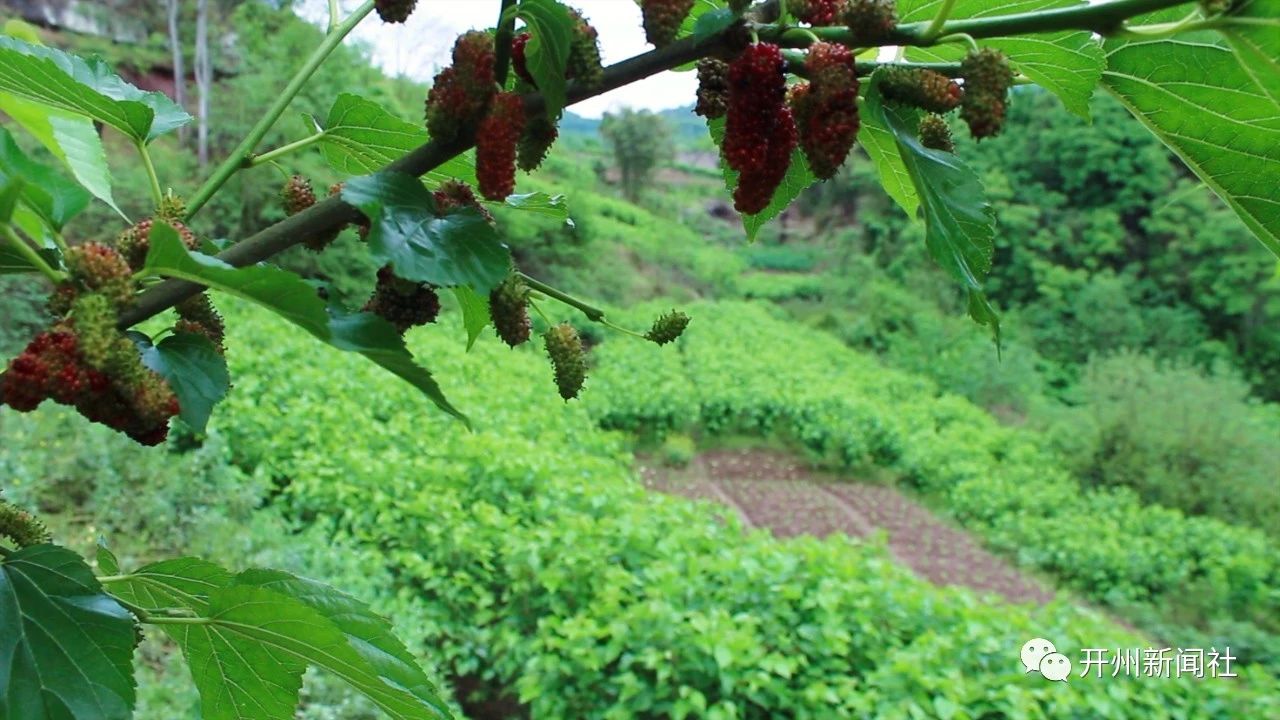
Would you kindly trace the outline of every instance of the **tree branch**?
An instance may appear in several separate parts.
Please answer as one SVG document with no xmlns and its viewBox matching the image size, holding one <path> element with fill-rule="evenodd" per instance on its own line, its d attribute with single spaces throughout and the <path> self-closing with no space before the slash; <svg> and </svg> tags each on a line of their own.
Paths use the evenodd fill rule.
<svg viewBox="0 0 1280 720">
<path fill-rule="evenodd" d="M 1089 31 L 1107 35 L 1120 29 L 1125 21 L 1138 15 L 1187 4 L 1190 0 L 1112 0 L 1095 4 L 987 17 L 947 20 L 935 36 L 930 34 L 933 22 L 927 21 L 900 24 L 884 40 L 883 45 L 931 46 L 947 35 L 965 34 L 977 39 L 1072 30 Z M 772 25 L 756 25 L 752 28 L 758 33 L 760 39 L 775 42 L 786 47 L 807 47 L 812 41 L 807 33 Z M 853 44 L 857 39 L 847 27 L 816 27 L 806 29 L 825 41 Z"/>
<path fill-rule="evenodd" d="M 1094 31 L 1104 34 L 1118 29 L 1128 17 L 1185 4 L 1189 0 L 1112 0 L 1097 4 L 1045 11 L 946 21 L 941 32 L 945 35 L 964 33 L 976 38 L 1070 30 Z M 217 256 L 236 267 L 257 263 L 315 236 L 332 232 L 361 217 L 356 209 L 333 197 L 250 237 Z M 625 60 L 607 68 L 601 85 L 591 91 L 572 82 L 567 93 L 570 105 L 728 48 L 731 37 L 741 31 L 735 26 L 703 39 L 685 38 L 666 47 Z M 122 314 L 119 325 L 123 330 L 155 315 L 202 290 L 202 286 L 184 281 L 168 280 L 140 295 L 136 306 Z M 473 135 L 464 132 L 464 136 L 450 143 L 431 141 L 384 168 L 419 176 L 437 167 L 473 145 Z M 809 31 L 825 40 L 851 42 L 848 28 L 813 28 L 802 31 L 769 25 L 753 25 L 760 38 L 792 47 L 805 47 L 813 41 Z M 929 45 L 936 41 L 925 37 L 930 21 L 900 25 L 885 44 Z M 542 109 L 542 96 L 533 94 L 525 97 L 528 113 Z M 245 152 L 233 156 L 236 163 L 242 162 Z M 879 65 L 859 63 L 870 70 Z"/>
<path fill-rule="evenodd" d="M 246 239 L 219 254 L 218 258 L 236 267 L 241 267 L 262 261 L 318 235 L 331 232 L 364 217 L 354 208 L 333 196 Z M 699 40 L 687 38 L 661 49 L 631 58 L 609 67 L 599 88 L 586 89 L 575 83 L 570 85 L 568 95 L 570 104 L 610 91 L 699 58 L 723 47 L 726 41 L 722 34 Z M 136 306 L 122 313 L 118 327 L 126 329 L 155 315 L 200 292 L 204 287 L 186 281 L 168 280 L 140 294 Z M 420 176 L 436 168 L 472 146 L 474 127 L 453 142 L 430 141 L 389 165 L 384 169 Z M 542 96 L 535 94 L 525 97 L 527 113 L 542 111 Z"/>
</svg>

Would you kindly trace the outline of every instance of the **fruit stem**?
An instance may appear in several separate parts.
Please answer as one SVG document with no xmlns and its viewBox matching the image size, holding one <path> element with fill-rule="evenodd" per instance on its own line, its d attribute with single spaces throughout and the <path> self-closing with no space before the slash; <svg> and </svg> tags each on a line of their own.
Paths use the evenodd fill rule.
<svg viewBox="0 0 1280 720">
<path fill-rule="evenodd" d="M 604 323 L 604 311 L 594 307 L 579 299 L 531 277 L 523 272 L 517 272 L 518 276 L 531 288 L 563 303 L 576 308 L 585 314 L 590 321 Z"/>
<path fill-rule="evenodd" d="M 272 161 L 287 154 L 309 147 L 324 138 L 327 131 L 321 131 L 312 135 L 258 155 L 250 155 L 245 159 L 244 167 L 255 167 Z"/>
<path fill-rule="evenodd" d="M 10 245 L 32 265 L 45 275 L 55 284 L 59 283 L 67 279 L 66 273 L 53 269 L 39 254 L 35 249 L 18 235 L 10 224 L 3 224 L 3 233 Z"/>
<path fill-rule="evenodd" d="M 938 38 L 941 34 L 944 25 L 949 18 L 955 4 L 955 0 L 944 0 L 943 4 L 934 18 L 923 34 L 925 38 L 934 39 Z"/>
<path fill-rule="evenodd" d="M 154 164 L 150 155 L 149 150 L 145 142 L 141 140 L 136 140 L 135 145 L 141 158 L 149 179 L 153 201 L 157 208 L 163 200 L 164 196 Z"/>
<path fill-rule="evenodd" d="M 514 26 L 516 18 L 516 13 L 510 9 L 514 7 L 514 0 L 503 0 L 501 4 L 495 37 L 495 77 L 500 89 L 505 85 L 508 75 L 510 64 L 511 47 L 514 34 Z"/>
<path fill-rule="evenodd" d="M 329 0 L 328 6 L 329 8 L 329 22 L 327 32 L 333 32 L 337 26 L 339 22 L 340 13 L 339 0 Z"/>
<path fill-rule="evenodd" d="M 374 0 L 367 0 L 346 19 L 331 30 L 320 45 L 295 74 L 282 92 L 236 148 L 218 167 L 188 202 L 188 208 L 185 219 L 190 220 L 243 165 L 246 160 L 313 75 L 345 38 L 374 8 Z"/>
<path fill-rule="evenodd" d="M 979 47 L 976 41 L 971 35 L 964 33 L 955 33 L 939 37 L 934 41 L 938 44 L 960 43 L 967 44 L 972 52 L 978 52 Z"/>
</svg>

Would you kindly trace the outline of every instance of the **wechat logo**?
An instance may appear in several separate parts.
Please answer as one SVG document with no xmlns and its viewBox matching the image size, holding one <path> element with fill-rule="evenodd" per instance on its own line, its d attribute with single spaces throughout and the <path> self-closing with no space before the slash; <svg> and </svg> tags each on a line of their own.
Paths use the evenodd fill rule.
<svg viewBox="0 0 1280 720">
<path fill-rule="evenodd" d="M 1071 661 L 1064 655 L 1058 652 L 1054 644 L 1042 638 L 1035 638 L 1022 645 L 1020 656 L 1027 673 L 1036 672 L 1051 681 L 1065 681 L 1070 674 L 1072 666 Z"/>
</svg>

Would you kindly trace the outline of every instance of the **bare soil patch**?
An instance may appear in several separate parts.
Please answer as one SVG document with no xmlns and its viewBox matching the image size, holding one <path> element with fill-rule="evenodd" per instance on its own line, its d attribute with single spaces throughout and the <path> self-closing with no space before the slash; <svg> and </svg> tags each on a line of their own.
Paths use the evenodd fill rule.
<svg viewBox="0 0 1280 720">
<path fill-rule="evenodd" d="M 780 538 L 806 534 L 823 537 L 837 532 L 859 539 L 884 531 L 892 556 L 922 577 L 938 585 L 958 585 L 1003 596 L 1010 601 L 1044 603 L 1053 598 L 1053 591 L 982 547 L 977 540 L 892 487 L 845 481 L 811 470 L 800 460 L 781 452 L 751 449 L 747 450 L 715 450 L 702 453 L 686 468 L 674 469 L 643 461 L 640 470 L 647 487 L 662 492 L 706 500 L 728 506 L 750 525 L 769 529 Z"/>
</svg>

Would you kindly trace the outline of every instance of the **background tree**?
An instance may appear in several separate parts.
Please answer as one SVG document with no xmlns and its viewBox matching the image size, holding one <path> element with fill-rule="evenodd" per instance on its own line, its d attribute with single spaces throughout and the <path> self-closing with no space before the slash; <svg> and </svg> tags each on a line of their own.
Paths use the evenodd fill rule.
<svg viewBox="0 0 1280 720">
<path fill-rule="evenodd" d="M 658 166 L 672 158 L 672 147 L 668 141 L 669 129 L 664 119 L 650 111 L 625 108 L 616 113 L 605 113 L 599 132 L 611 148 L 624 194 L 630 201 L 638 199 L 646 186 L 652 181 L 653 175 Z"/>
</svg>

